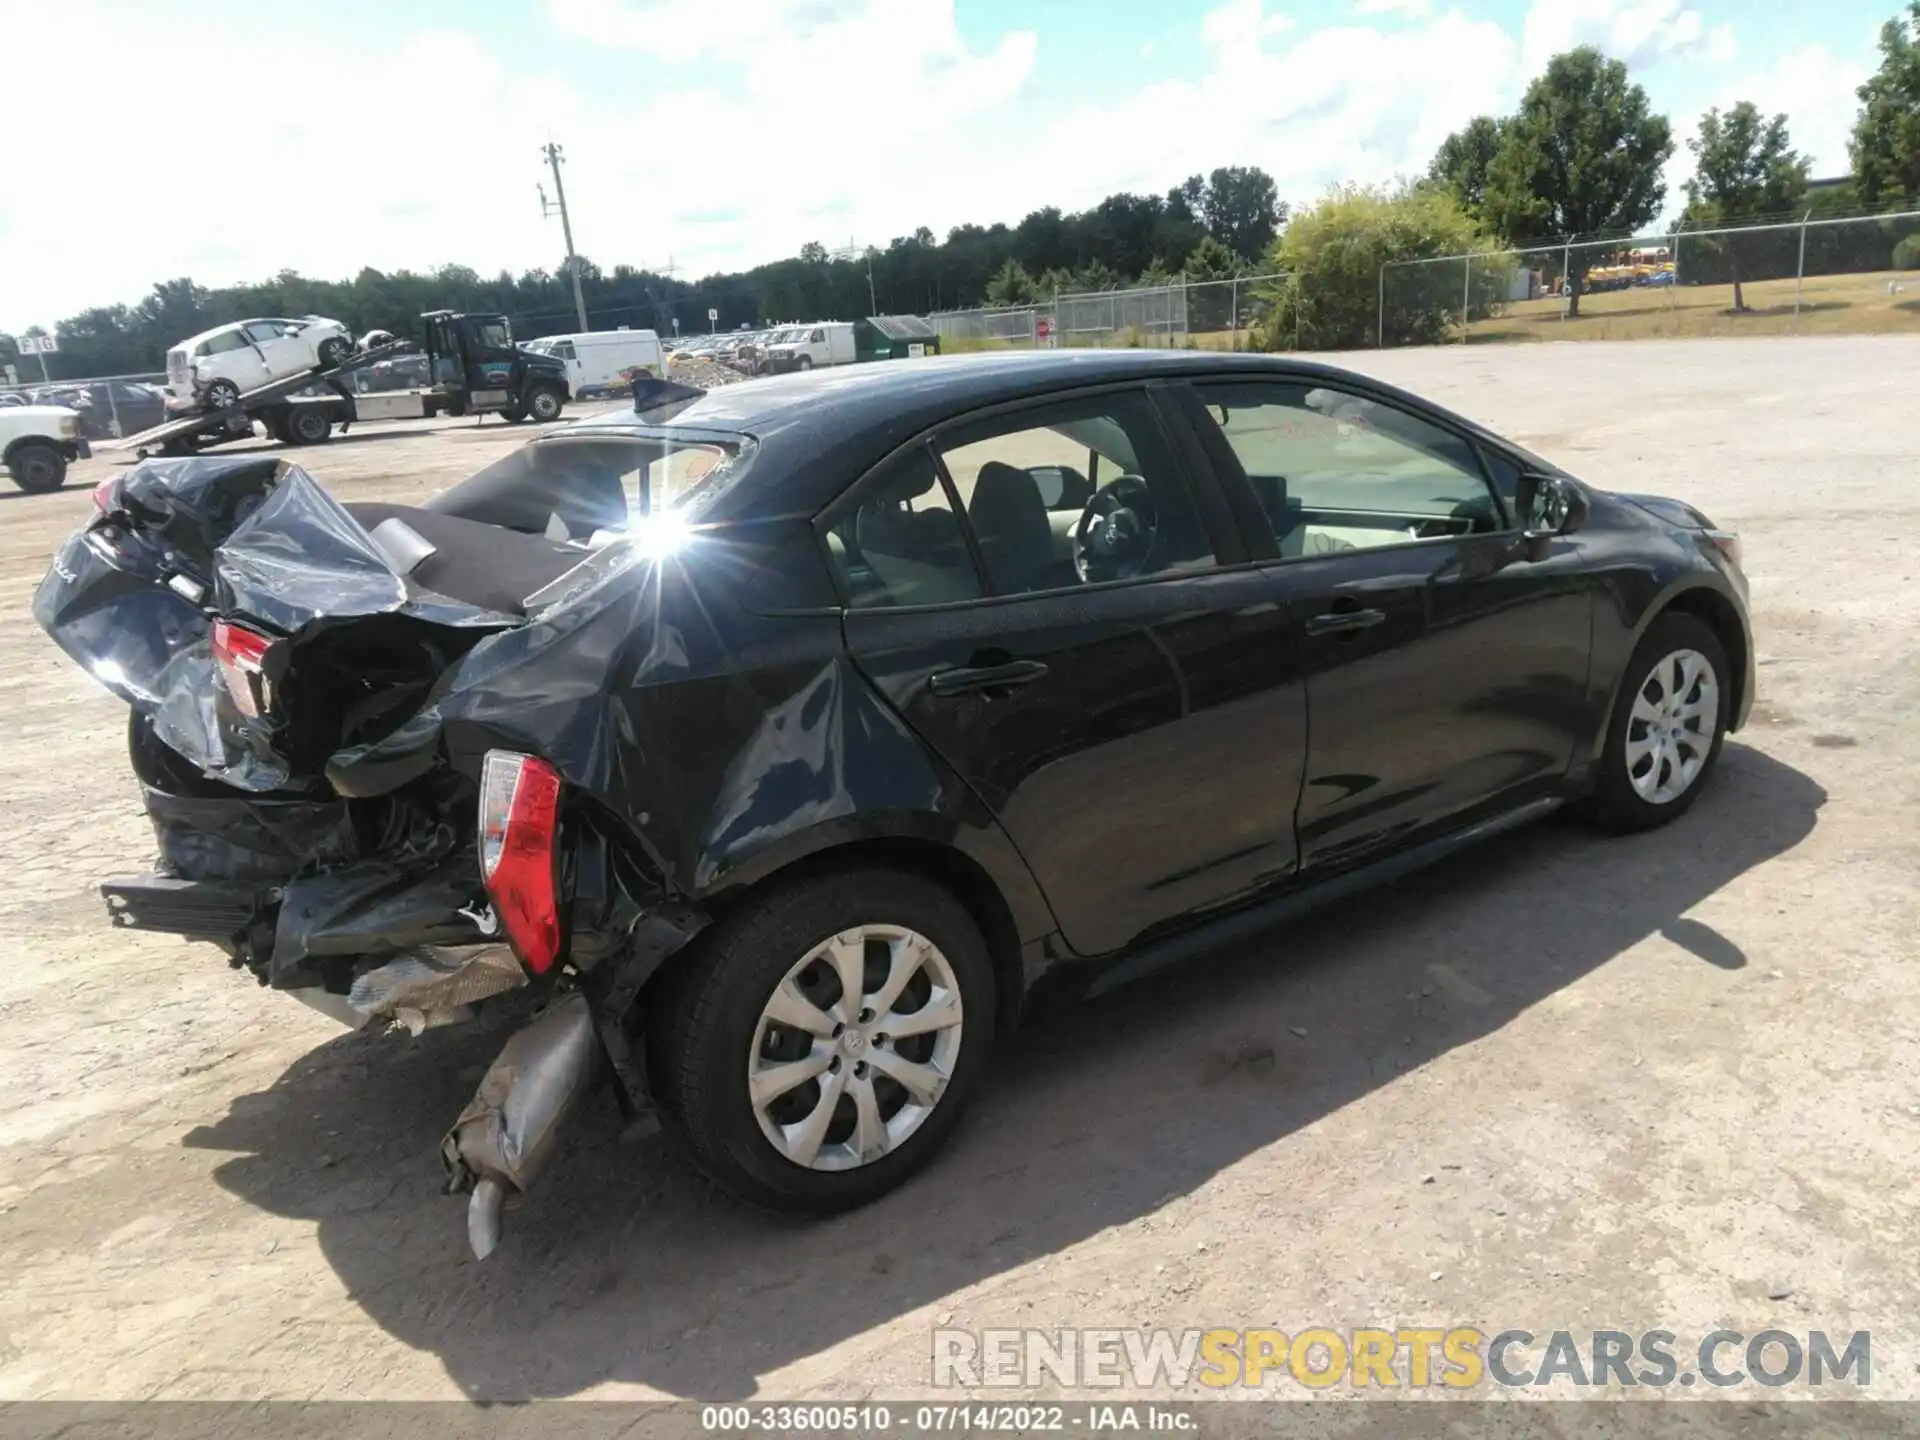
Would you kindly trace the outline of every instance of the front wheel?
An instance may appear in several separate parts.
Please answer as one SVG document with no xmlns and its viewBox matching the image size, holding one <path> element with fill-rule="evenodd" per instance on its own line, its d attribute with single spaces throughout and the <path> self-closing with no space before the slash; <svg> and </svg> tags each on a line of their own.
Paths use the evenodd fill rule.
<svg viewBox="0 0 1920 1440">
<path fill-rule="evenodd" d="M 350 342 L 343 337 L 332 337 L 320 343 L 317 353 L 321 365 L 330 369 L 340 366 L 351 356 L 353 348 Z"/>
<path fill-rule="evenodd" d="M 559 392 L 547 386 L 541 386 L 534 389 L 527 398 L 526 409 L 531 418 L 540 423 L 548 423 L 558 419 L 562 412 L 563 402 Z"/>
<path fill-rule="evenodd" d="M 807 371 L 814 367 L 810 356 L 802 355 L 798 361 L 798 369 L 802 371 Z"/>
<path fill-rule="evenodd" d="M 985 943 L 970 914 L 949 891 L 920 875 L 865 868 L 801 881 L 747 902 L 721 920 L 686 954 L 651 1013 L 648 1052 L 655 1093 L 674 1134 L 714 1182 L 749 1203 L 790 1213 L 832 1213 L 870 1202 L 906 1181 L 947 1139 L 988 1065 L 994 1037 L 995 979 Z"/>
<path fill-rule="evenodd" d="M 65 455 L 53 445 L 32 440 L 16 446 L 8 457 L 8 472 L 19 489 L 29 493 L 45 493 L 57 490 L 64 484 L 68 465 Z"/>
<path fill-rule="evenodd" d="M 1624 832 L 1655 828 L 1681 816 L 1694 804 L 1709 779 L 1723 745 L 1731 697 L 1731 673 L 1724 647 L 1710 625 L 1690 614 L 1668 613 L 1655 620 L 1636 649 L 1623 676 L 1593 794 L 1585 804 L 1586 814 L 1607 828 Z"/>
</svg>

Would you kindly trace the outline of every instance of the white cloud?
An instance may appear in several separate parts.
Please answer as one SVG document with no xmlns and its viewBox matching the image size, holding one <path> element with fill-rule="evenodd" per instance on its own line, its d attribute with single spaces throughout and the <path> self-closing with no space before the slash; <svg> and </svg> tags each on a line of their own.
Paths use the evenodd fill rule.
<svg viewBox="0 0 1920 1440">
<path fill-rule="evenodd" d="M 1264 39 L 1283 33 L 1297 25 L 1293 16 L 1282 13 L 1264 15 L 1263 0 L 1230 0 L 1204 15 L 1201 27 L 1202 46 L 1215 50 L 1257 50 Z"/>
<path fill-rule="evenodd" d="M 1592 44 L 1637 70 L 1669 57 L 1726 48 L 1732 44 L 1732 27 L 1720 26 L 1710 37 L 1699 11 L 1676 0 L 1535 0 L 1523 25 L 1522 57 L 1529 74 L 1538 73 L 1552 56 L 1584 44 Z"/>
<path fill-rule="evenodd" d="M 1365 16 L 1398 14 L 1413 18 L 1424 18 L 1432 13 L 1431 0 L 1355 0 L 1354 10 L 1357 15 Z"/>
<path fill-rule="evenodd" d="M 439 30 L 385 42 L 302 43 L 286 101 L 225 113 L 181 98 L 221 93 L 258 66 L 261 40 L 214 25 L 73 0 L 9 18 L 9 55 L 61 55 L 73 32 L 89 34 L 89 90 L 112 104 L 76 106 L 60 65 L 17 65 L 9 78 L 16 114 L 62 114 L 62 143 L 13 146 L 0 207 L 0 328 L 50 322 L 90 304 L 137 300 L 155 280 L 189 274 L 205 285 L 263 278 L 286 266 L 319 277 L 457 262 L 485 271 L 555 266 L 563 250 L 557 223 L 542 220 L 534 193 L 542 141 L 560 139 L 580 248 L 603 265 L 680 263 L 683 279 L 793 254 L 806 242 L 884 244 L 916 228 L 1016 219 L 1041 204 L 1084 207 L 1117 190 L 1162 191 L 1188 174 L 1222 164 L 1259 164 L 1298 202 L 1339 181 L 1374 182 L 1422 170 L 1441 139 L 1476 114 L 1508 111 L 1549 53 L 1590 40 L 1649 70 L 1650 89 L 1686 82 L 1689 104 L 1672 107 L 1677 130 L 1719 82 L 1696 83 L 1701 61 L 1734 57 L 1733 35 L 1676 0 L 1537 0 L 1517 33 L 1454 8 L 1305 28 L 1261 0 L 1225 0 L 1200 19 L 1201 71 L 1134 90 L 1073 85 L 1075 55 L 1047 52 L 1035 31 L 1018 27 L 969 44 L 944 0 L 547 0 L 555 25 L 634 55 L 653 81 L 596 100 L 569 77 L 523 73 L 469 36 Z M 1796 142 L 1828 173 L 1843 167 L 1854 85 L 1873 63 L 1869 36 L 1854 50 L 1805 50 L 1736 80 L 1728 66 L 1726 96 L 1789 112 Z M 422 73 L 460 74 L 459 114 L 488 116 L 486 143 L 428 143 L 437 121 L 419 98 Z M 212 186 L 183 187 L 175 161 L 186 154 L 219 156 L 228 169 Z M 417 126 L 389 141 L 382 128 L 334 119 L 359 112 Z M 806 83 L 810 77 L 885 74 L 888 86 Z M 1057 111 L 1033 102 L 1084 94 Z"/>
</svg>

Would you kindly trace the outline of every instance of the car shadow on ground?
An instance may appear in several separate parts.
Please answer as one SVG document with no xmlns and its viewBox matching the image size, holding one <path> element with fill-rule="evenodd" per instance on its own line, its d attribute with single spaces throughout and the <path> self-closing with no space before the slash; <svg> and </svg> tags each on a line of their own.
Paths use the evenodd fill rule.
<svg viewBox="0 0 1920 1440">
<path fill-rule="evenodd" d="M 1248 1156 L 1456 1047 L 1476 1041 L 1649 936 L 1663 934 L 1701 963 L 1732 971 L 1747 963 L 1737 942 L 1685 913 L 1740 875 L 1791 849 L 1813 829 L 1826 794 L 1811 778 L 1753 749 L 1730 744 L 1717 783 L 1683 822 L 1646 836 L 1614 840 L 1558 820 L 1498 839 L 1366 899 L 1076 1007 L 1039 1016 L 1007 1044 L 973 1118 L 926 1174 L 874 1206 L 820 1223 L 784 1222 L 718 1198 L 661 1139 L 624 1140 L 610 1099 L 594 1104 L 534 1199 L 510 1216 L 503 1248 L 482 1266 L 465 1253 L 462 1200 L 437 1197 L 436 1143 L 502 1040 L 502 1026 L 435 1031 L 420 1039 L 346 1035 L 307 1054 L 265 1092 L 236 1099 L 227 1117 L 188 1135 L 187 1145 L 234 1153 L 214 1171 L 219 1184 L 263 1210 L 317 1224 L 320 1246 L 356 1303 L 400 1342 L 435 1353 L 469 1396 L 498 1400 L 570 1395 L 605 1381 L 643 1382 L 674 1394 L 716 1400 L 753 1395 L 760 1375 L 1154 1210 Z"/>
</svg>

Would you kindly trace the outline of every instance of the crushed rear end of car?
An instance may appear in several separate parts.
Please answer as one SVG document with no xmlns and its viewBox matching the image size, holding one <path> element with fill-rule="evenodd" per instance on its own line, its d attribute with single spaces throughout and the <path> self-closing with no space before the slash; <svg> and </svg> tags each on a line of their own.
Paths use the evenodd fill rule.
<svg viewBox="0 0 1920 1440">
<path fill-rule="evenodd" d="M 60 648 L 130 707 L 129 757 L 156 840 L 153 868 L 101 883 L 111 924 L 208 942 L 262 985 L 283 991 L 351 1027 L 431 1031 L 510 1005 L 532 1013 L 508 1041 L 441 1146 L 451 1189 L 471 1191 L 468 1232 L 477 1256 L 498 1244 L 503 1204 L 532 1186 L 555 1152 L 567 1119 L 605 1078 L 631 1121 L 646 1122 L 650 1109 L 629 1023 L 642 984 L 707 923 L 602 797 L 619 715 L 607 692 L 612 673 L 629 685 L 672 657 L 650 641 L 651 586 L 627 582 L 655 560 L 631 536 L 618 478 L 586 464 L 549 486 L 481 485 L 466 509 L 340 504 L 299 467 L 257 456 L 146 462 L 98 487 L 91 516 L 62 547 L 34 598 L 34 616 Z"/>
</svg>

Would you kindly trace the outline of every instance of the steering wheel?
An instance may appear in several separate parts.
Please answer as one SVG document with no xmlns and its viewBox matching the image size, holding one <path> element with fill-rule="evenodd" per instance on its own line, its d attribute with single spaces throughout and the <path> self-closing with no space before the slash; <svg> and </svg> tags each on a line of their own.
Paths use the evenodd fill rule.
<svg viewBox="0 0 1920 1440">
<path fill-rule="evenodd" d="M 1135 474 L 1124 474 L 1099 488 L 1088 502 L 1075 529 L 1072 548 L 1075 571 L 1084 583 L 1131 578 L 1145 571 L 1159 534 L 1159 519 L 1153 494 L 1143 478 Z"/>
</svg>

